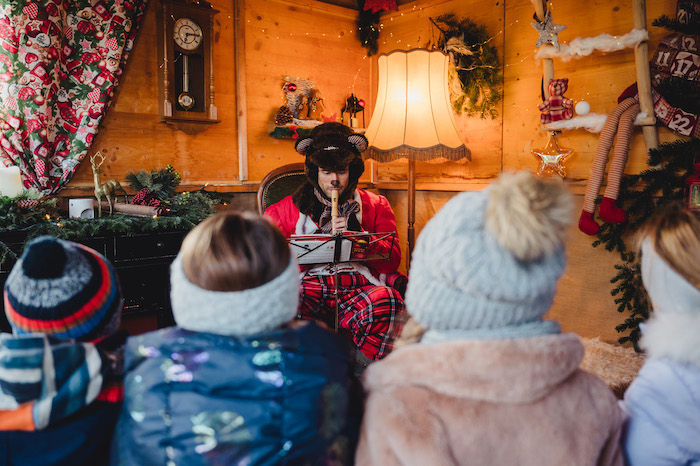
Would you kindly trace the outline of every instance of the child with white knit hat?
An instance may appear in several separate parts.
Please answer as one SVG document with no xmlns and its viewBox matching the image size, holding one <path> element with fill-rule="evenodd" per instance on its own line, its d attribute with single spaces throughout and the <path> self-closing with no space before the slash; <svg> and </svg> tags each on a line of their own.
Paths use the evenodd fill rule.
<svg viewBox="0 0 700 466">
<path fill-rule="evenodd" d="M 406 301 L 408 313 L 425 330 L 419 343 L 406 345 L 368 368 L 363 381 L 368 396 L 357 455 L 358 465 L 456 464 L 485 465 L 505 464 L 532 465 L 603 465 L 622 464 L 619 444 L 622 416 L 613 393 L 600 379 L 578 369 L 584 350 L 576 334 L 561 334 L 558 323 L 542 319 L 552 304 L 556 285 L 566 266 L 564 241 L 571 214 L 571 197 L 563 183 L 535 177 L 527 172 L 506 173 L 483 191 L 463 193 L 454 197 L 428 222 L 420 234 L 412 259 Z"/>
<path fill-rule="evenodd" d="M 686 465 L 700 463 L 700 323 L 700 214 L 686 209 L 679 203 L 674 203 L 663 208 L 645 225 L 641 234 L 641 276 L 653 310 L 651 318 L 640 326 L 642 333 L 639 345 L 646 351 L 646 360 L 637 377 L 627 389 L 622 406 L 629 417 L 624 440 L 626 461 L 630 466 L 671 464 Z"/>
<path fill-rule="evenodd" d="M 252 213 L 229 212 L 207 218 L 188 234 L 171 268 L 171 297 L 173 313 L 177 326 L 134 337 L 128 343 L 126 352 L 125 403 L 118 427 L 118 464 L 130 465 L 281 464 L 325 464 L 330 461 L 351 462 L 357 435 L 361 405 L 360 397 L 353 405 L 351 369 L 352 354 L 345 340 L 312 322 L 295 320 L 299 301 L 299 277 L 297 261 L 282 233 L 269 220 Z"/>
</svg>

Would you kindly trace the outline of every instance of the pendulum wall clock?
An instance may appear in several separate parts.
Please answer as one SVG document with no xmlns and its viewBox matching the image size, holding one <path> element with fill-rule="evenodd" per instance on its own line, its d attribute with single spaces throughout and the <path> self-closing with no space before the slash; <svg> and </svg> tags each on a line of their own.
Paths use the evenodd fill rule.
<svg viewBox="0 0 700 466">
<path fill-rule="evenodd" d="M 218 123 L 217 111 L 214 101 L 213 44 L 213 17 L 218 11 L 213 9 L 210 4 L 203 0 L 161 0 L 162 9 L 159 15 L 158 27 L 159 43 L 159 88 L 161 116 L 167 122 L 188 132 L 198 132 L 206 128 L 201 123 Z"/>
</svg>

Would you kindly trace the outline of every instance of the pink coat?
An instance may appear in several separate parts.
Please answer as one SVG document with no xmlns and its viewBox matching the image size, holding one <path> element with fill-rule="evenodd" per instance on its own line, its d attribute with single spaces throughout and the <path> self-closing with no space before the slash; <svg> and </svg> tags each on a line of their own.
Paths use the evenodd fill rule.
<svg viewBox="0 0 700 466">
<path fill-rule="evenodd" d="M 357 189 L 361 203 L 361 230 L 371 233 L 396 232 L 396 222 L 394 214 L 388 201 L 385 197 L 362 189 Z M 264 215 L 271 219 L 281 230 L 286 237 L 301 233 L 296 229 L 302 215 L 294 203 L 291 195 L 268 207 Z M 397 234 L 392 245 L 390 240 L 379 241 L 374 247 L 383 252 L 390 252 L 389 260 L 383 261 L 368 262 L 367 265 L 371 266 L 377 273 L 388 273 L 395 272 L 400 264 L 401 255 Z"/>
<path fill-rule="evenodd" d="M 575 334 L 564 334 L 511 340 L 463 340 L 426 344 L 412 344 L 395 351 L 386 358 L 369 366 L 362 380 L 368 395 L 356 461 L 358 465 L 492 465 L 549 466 L 575 465 L 586 466 L 623 464 L 619 443 L 623 415 L 612 392 L 601 379 L 577 368 L 583 357 L 583 347 Z"/>
</svg>

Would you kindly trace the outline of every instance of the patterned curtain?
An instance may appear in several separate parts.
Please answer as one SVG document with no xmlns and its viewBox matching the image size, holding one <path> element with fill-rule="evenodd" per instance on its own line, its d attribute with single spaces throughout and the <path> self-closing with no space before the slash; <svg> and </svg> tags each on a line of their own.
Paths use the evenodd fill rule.
<svg viewBox="0 0 700 466">
<path fill-rule="evenodd" d="M 25 187 L 34 187 L 44 194 L 56 194 L 70 180 L 87 152 L 97 132 L 101 120 L 110 104 L 144 12 L 147 0 L 27 0 L 0 0 L 0 163 L 6 166 L 16 165 L 20 167 Z"/>
</svg>

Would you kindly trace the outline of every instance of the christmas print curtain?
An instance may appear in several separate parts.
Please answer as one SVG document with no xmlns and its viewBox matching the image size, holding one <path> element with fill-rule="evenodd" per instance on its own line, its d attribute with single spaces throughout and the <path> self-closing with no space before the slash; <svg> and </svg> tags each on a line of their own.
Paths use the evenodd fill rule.
<svg viewBox="0 0 700 466">
<path fill-rule="evenodd" d="M 44 194 L 55 194 L 70 180 L 89 148 L 114 94 L 148 0 L 28 0 L 0 0 L 0 162 L 6 166 L 20 166 L 25 187 L 34 187 Z"/>
</svg>

